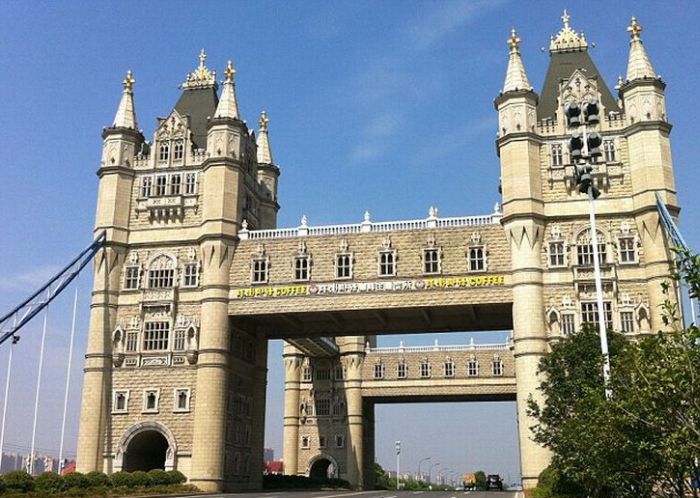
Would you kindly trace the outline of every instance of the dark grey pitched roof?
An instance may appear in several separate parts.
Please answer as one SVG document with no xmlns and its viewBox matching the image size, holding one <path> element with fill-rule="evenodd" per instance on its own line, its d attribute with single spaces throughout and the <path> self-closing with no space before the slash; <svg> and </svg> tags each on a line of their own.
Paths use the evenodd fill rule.
<svg viewBox="0 0 700 498">
<path fill-rule="evenodd" d="M 207 88 L 189 89 L 185 89 L 175 106 L 175 110 L 181 115 L 188 115 L 190 118 L 190 127 L 194 144 L 198 148 L 206 148 L 208 117 L 213 117 L 217 108 L 218 100 L 217 90 L 212 86 Z"/>
<path fill-rule="evenodd" d="M 557 101 L 559 93 L 559 81 L 568 79 L 578 68 L 589 78 L 597 78 L 598 88 L 601 94 L 601 103 L 605 108 L 606 113 L 611 111 L 620 112 L 617 103 L 588 53 L 585 51 L 555 52 L 551 53 L 549 65 L 537 108 L 538 120 L 549 117 L 554 118 L 557 107 Z"/>
</svg>

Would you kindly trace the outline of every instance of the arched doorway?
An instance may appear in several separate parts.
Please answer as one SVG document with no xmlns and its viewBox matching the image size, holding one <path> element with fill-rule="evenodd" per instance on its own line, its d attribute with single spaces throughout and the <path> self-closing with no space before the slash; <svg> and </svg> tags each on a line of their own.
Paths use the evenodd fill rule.
<svg viewBox="0 0 700 498">
<path fill-rule="evenodd" d="M 165 464 L 169 445 L 167 440 L 164 435 L 155 430 L 145 430 L 137 434 L 132 438 L 127 447 L 124 455 L 123 470 L 131 472 L 138 470 L 147 471 L 154 469 L 165 469 Z"/>
<path fill-rule="evenodd" d="M 311 460 L 308 472 L 308 477 L 317 479 L 338 478 L 338 465 L 332 457 L 325 455 L 320 455 Z"/>
</svg>

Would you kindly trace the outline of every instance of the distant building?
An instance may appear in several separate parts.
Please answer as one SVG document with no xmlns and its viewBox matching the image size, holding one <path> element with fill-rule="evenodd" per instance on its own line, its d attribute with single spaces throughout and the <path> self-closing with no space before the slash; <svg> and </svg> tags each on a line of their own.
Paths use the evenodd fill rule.
<svg viewBox="0 0 700 498">
<path fill-rule="evenodd" d="M 264 462 L 270 462 L 274 460 L 274 449 L 270 448 L 265 448 L 264 451 L 264 459 L 263 457 Z"/>
</svg>

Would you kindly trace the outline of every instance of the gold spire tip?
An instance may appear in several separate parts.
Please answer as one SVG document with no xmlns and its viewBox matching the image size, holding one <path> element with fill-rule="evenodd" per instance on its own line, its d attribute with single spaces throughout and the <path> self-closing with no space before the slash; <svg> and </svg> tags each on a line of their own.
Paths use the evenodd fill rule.
<svg viewBox="0 0 700 498">
<path fill-rule="evenodd" d="M 266 111 L 262 111 L 260 116 L 259 123 L 260 131 L 267 131 L 269 123 L 268 113 L 267 115 Z"/>
<path fill-rule="evenodd" d="M 227 65 L 227 66 L 224 72 L 225 76 L 225 81 L 228 82 L 233 82 L 233 78 L 236 72 L 233 66 L 232 60 L 228 60 Z"/>
<path fill-rule="evenodd" d="M 521 38 L 517 36 L 517 34 L 515 29 L 514 27 L 511 31 L 511 35 L 509 39 L 508 38 L 507 43 L 510 48 L 511 52 L 517 52 L 519 49 L 519 45 L 521 41 Z"/>
<path fill-rule="evenodd" d="M 632 40 L 639 40 L 640 38 L 640 34 L 643 29 L 643 27 L 642 26 L 638 24 L 637 19 L 636 17 L 632 17 L 631 21 L 630 26 L 627 27 L 627 31 L 630 32 Z"/>
<path fill-rule="evenodd" d="M 131 70 L 128 70 L 125 78 L 123 81 L 123 83 L 125 91 L 132 92 L 133 90 L 133 86 L 136 81 L 133 77 L 132 72 Z"/>
</svg>

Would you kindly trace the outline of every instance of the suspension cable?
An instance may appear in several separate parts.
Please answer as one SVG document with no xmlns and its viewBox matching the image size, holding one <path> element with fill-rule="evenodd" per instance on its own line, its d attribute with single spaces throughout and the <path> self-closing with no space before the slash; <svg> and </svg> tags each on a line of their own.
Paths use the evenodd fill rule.
<svg viewBox="0 0 700 498">
<path fill-rule="evenodd" d="M 34 469 L 35 447 L 36 433 L 41 384 L 41 380 L 43 368 L 43 362 L 45 346 L 45 342 L 48 326 L 49 309 L 46 305 L 44 316 L 42 336 L 40 348 L 40 353 L 36 387 L 33 424 L 32 433 L 30 456 L 28 467 L 28 472 L 33 475 Z"/>
<path fill-rule="evenodd" d="M 0 430 L 0 456 L 3 455 L 6 423 L 6 419 L 8 404 L 11 374 L 12 370 L 12 361 L 14 346 L 20 338 L 18 337 L 14 337 L 9 349 L 7 372 L 4 398 L 3 402 L 2 423 Z"/>
<path fill-rule="evenodd" d="M 66 420 L 70 386 L 71 370 L 76 322 L 78 295 L 78 286 L 76 282 L 73 305 L 73 311 L 69 347 L 68 359 L 66 373 L 66 381 L 62 419 L 59 453 L 59 474 L 62 473 L 64 465 L 63 455 Z"/>
</svg>

